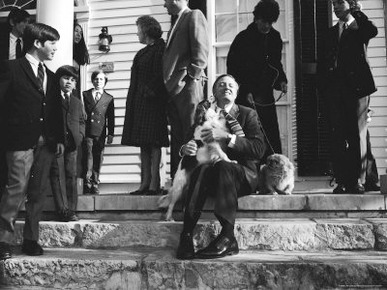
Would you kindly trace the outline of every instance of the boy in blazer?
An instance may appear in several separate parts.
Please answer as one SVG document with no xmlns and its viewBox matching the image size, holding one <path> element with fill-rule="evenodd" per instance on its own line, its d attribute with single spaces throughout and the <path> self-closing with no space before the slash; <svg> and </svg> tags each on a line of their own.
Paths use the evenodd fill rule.
<svg viewBox="0 0 387 290">
<path fill-rule="evenodd" d="M 62 105 L 62 111 L 64 135 L 64 143 L 65 149 L 64 154 L 54 159 L 51 166 L 50 175 L 51 186 L 55 204 L 60 220 L 65 222 L 78 220 L 76 213 L 78 197 L 77 192 L 77 149 L 80 145 L 85 135 L 85 123 L 83 111 L 83 105 L 80 99 L 73 94 L 76 87 L 78 72 L 73 66 L 66 65 L 61 67 L 56 71 L 55 75 L 60 87 L 59 93 L 57 95 Z"/>
<path fill-rule="evenodd" d="M 6 153 L 6 161 L 8 169 L 7 181 L 0 204 L 0 260 L 13 257 L 10 245 L 14 238 L 14 223 L 19 210 L 27 195 L 25 226 L 24 224 L 22 252 L 28 255 L 43 255 L 43 250 L 37 242 L 39 238 L 39 223 L 45 200 L 44 187 L 49 177 L 50 165 L 56 154 L 61 155 L 64 149 L 63 141 L 63 126 L 61 114 L 61 104 L 55 96 L 58 86 L 54 81 L 54 73 L 44 66 L 44 61 L 53 59 L 56 51 L 56 43 L 59 39 L 59 33 L 53 27 L 40 23 L 28 24 L 24 31 L 23 40 L 27 52 L 24 58 L 6 61 L 0 64 L 0 107 L 6 108 L 4 118 L 4 126 L 1 131 Z"/>
<path fill-rule="evenodd" d="M 104 89 L 108 80 L 106 74 L 101 70 L 97 70 L 92 73 L 91 78 L 94 88 L 83 92 L 84 104 L 87 116 L 85 145 L 86 149 L 86 175 L 84 179 L 84 193 L 99 194 L 99 187 L 98 189 L 100 171 L 103 160 L 103 156 L 105 143 L 110 144 L 113 142 L 115 122 L 114 101 L 113 96 L 107 93 Z"/>
<path fill-rule="evenodd" d="M 319 67 L 321 84 L 319 88 L 327 103 L 328 113 L 332 136 L 332 159 L 334 175 L 337 185 L 333 192 L 339 194 L 344 193 L 363 194 L 365 190 L 364 185 L 365 181 L 367 160 L 366 156 L 367 150 L 367 115 L 371 93 L 377 91 L 367 57 L 367 48 L 369 41 L 377 35 L 378 29 L 361 10 L 360 2 L 352 0 L 332 0 L 334 11 L 339 21 L 326 32 L 324 55 L 320 58 Z"/>
</svg>

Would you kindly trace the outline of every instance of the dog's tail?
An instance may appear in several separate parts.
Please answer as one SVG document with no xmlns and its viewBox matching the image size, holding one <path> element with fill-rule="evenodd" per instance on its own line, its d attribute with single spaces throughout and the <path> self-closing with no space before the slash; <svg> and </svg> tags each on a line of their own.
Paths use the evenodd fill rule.
<svg viewBox="0 0 387 290">
<path fill-rule="evenodd" d="M 158 207 L 161 208 L 167 208 L 171 203 L 173 201 L 175 202 L 181 198 L 184 188 L 187 184 L 187 176 L 186 169 L 182 169 L 182 162 L 180 162 L 177 170 L 174 177 L 173 183 L 170 189 L 168 190 L 168 194 L 160 197 L 158 201 Z"/>
</svg>

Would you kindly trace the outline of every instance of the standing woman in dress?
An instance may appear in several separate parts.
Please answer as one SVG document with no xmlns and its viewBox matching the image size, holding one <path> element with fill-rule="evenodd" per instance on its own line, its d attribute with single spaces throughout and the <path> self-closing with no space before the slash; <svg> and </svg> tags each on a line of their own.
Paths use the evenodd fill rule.
<svg viewBox="0 0 387 290">
<path fill-rule="evenodd" d="M 133 61 L 131 72 L 130 86 L 127 98 L 125 119 L 121 144 L 124 145 L 140 147 L 141 169 L 141 184 L 138 190 L 132 192 L 129 194 L 142 195 L 154 195 L 159 194 L 160 188 L 160 173 L 161 147 L 169 147 L 166 111 L 167 94 L 164 84 L 162 74 L 162 57 L 165 46 L 165 41 L 161 38 L 162 34 L 161 27 L 157 20 L 150 16 L 141 16 L 136 20 L 139 42 L 147 45 L 138 52 Z"/>
<path fill-rule="evenodd" d="M 78 74 L 78 79 L 75 92 L 76 96 L 82 101 L 84 117 L 86 121 L 87 115 L 84 106 L 84 101 L 81 95 L 81 89 L 81 84 L 80 67 L 90 64 L 90 59 L 83 33 L 83 30 L 80 24 L 76 20 L 74 21 L 73 42 L 73 65 L 76 69 Z M 85 163 L 84 156 L 84 151 L 87 149 L 82 148 L 84 144 L 82 140 L 82 144 L 78 147 L 77 162 L 77 176 L 82 177 Z"/>
</svg>

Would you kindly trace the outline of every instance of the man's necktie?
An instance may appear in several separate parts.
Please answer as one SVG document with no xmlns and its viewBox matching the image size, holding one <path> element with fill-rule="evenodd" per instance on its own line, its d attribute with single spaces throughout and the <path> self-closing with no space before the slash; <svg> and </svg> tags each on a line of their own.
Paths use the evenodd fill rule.
<svg viewBox="0 0 387 290">
<path fill-rule="evenodd" d="M 98 102 L 99 101 L 101 96 L 100 92 L 96 92 L 95 97 L 95 102 Z"/>
<path fill-rule="evenodd" d="M 340 39 L 345 30 L 348 28 L 348 24 L 345 22 L 343 22 L 340 36 L 339 35 L 339 39 Z"/>
<path fill-rule="evenodd" d="M 172 15 L 171 18 L 171 25 L 170 29 L 167 34 L 167 40 L 169 39 L 170 35 L 175 24 L 178 18 L 178 15 Z"/>
<path fill-rule="evenodd" d="M 65 99 L 66 110 L 67 108 L 68 110 L 70 103 L 70 95 L 71 94 L 67 93 L 65 95 L 64 93 Z"/>
<path fill-rule="evenodd" d="M 22 53 L 21 40 L 19 37 L 16 41 L 16 47 L 15 49 L 16 53 L 16 57 L 17 59 L 22 57 L 23 55 Z"/>
<path fill-rule="evenodd" d="M 39 63 L 38 70 L 37 78 L 41 89 L 44 91 L 43 85 L 44 81 L 44 69 L 42 63 Z"/>
<path fill-rule="evenodd" d="M 240 137 L 245 137 L 245 135 L 241 126 L 238 122 L 233 116 L 226 112 L 227 111 L 222 110 L 221 112 L 223 113 L 232 133 Z"/>
</svg>

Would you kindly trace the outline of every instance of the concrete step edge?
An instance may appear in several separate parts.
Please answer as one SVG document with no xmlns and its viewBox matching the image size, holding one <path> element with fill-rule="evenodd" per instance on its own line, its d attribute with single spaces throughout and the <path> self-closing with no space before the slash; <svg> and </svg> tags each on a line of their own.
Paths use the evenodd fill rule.
<svg viewBox="0 0 387 290">
<path fill-rule="evenodd" d="M 0 285 L 11 286 L 25 286 L 60 289 L 120 289 L 241 289 L 350 289 L 351 286 L 363 289 L 384 289 L 387 285 L 387 252 L 361 252 L 343 251 L 332 253 L 318 253 L 271 251 L 241 251 L 238 255 L 212 260 L 191 260 L 181 261 L 174 258 L 175 250 L 168 248 L 147 248 L 141 247 L 112 250 L 73 249 L 45 249 L 45 255 L 37 257 L 30 257 L 17 253 L 13 258 L 0 263 Z"/>
<path fill-rule="evenodd" d="M 246 250 L 250 249 L 257 250 L 311 251 L 354 250 L 387 250 L 387 219 L 369 219 L 237 219 L 234 232 L 241 249 Z M 84 220 L 77 222 L 64 223 L 58 222 L 40 222 L 40 244 L 45 247 L 114 248 L 133 246 L 171 247 L 176 248 L 179 241 L 179 235 L 182 229 L 182 222 L 129 221 L 91 221 Z M 194 243 L 199 248 L 206 245 L 220 232 L 221 228 L 218 222 L 210 221 L 201 221 L 196 228 L 194 234 Z M 23 238 L 23 221 L 18 221 L 15 226 L 15 238 L 12 244 L 21 245 Z"/>
</svg>

